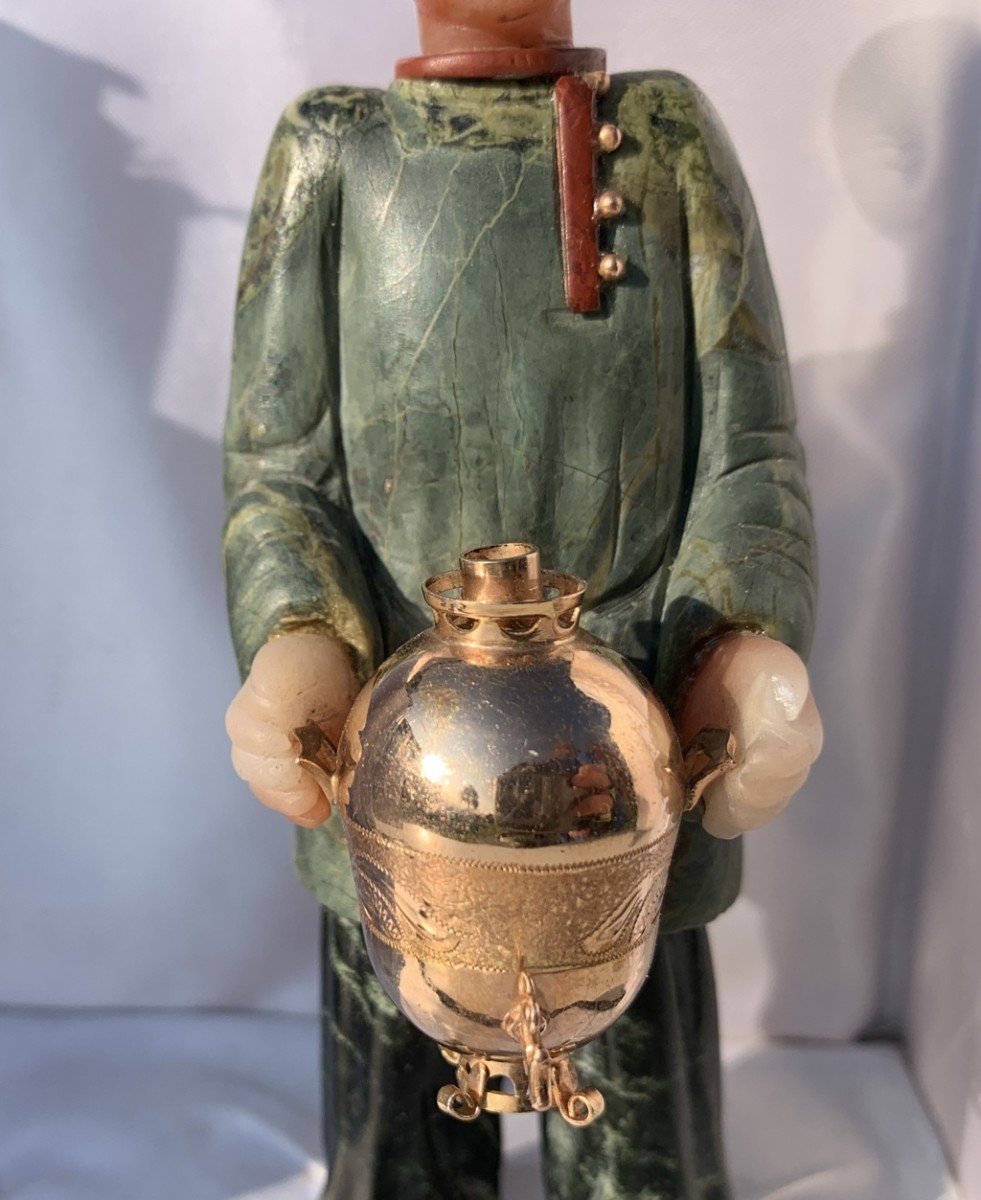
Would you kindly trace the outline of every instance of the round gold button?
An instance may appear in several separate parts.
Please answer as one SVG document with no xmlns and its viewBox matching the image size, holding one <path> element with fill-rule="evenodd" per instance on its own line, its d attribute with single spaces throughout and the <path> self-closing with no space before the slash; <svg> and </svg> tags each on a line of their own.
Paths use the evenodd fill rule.
<svg viewBox="0 0 981 1200">
<path fill-rule="evenodd" d="M 599 126 L 596 136 L 598 146 L 603 153 L 611 153 L 619 148 L 623 139 L 622 131 L 615 125 L 611 123 L 605 123 Z"/>
<path fill-rule="evenodd" d="M 616 282 L 622 280 L 626 273 L 627 263 L 625 258 L 615 253 L 608 253 L 601 256 L 598 265 L 598 272 L 601 278 L 608 282 Z"/>
<path fill-rule="evenodd" d="M 620 192 L 614 189 L 606 189 L 596 197 L 594 204 L 594 211 L 597 218 L 604 220 L 616 219 L 624 215 L 625 209 L 625 203 L 624 198 Z"/>
</svg>

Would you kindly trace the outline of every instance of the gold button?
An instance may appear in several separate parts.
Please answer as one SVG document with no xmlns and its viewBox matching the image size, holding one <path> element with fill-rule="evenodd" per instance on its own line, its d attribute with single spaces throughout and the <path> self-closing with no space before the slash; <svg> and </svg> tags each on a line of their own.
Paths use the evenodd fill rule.
<svg viewBox="0 0 981 1200">
<path fill-rule="evenodd" d="M 594 201 L 594 212 L 596 217 L 603 220 L 617 219 L 625 213 L 625 203 L 624 198 L 620 192 L 614 189 L 607 189 L 600 193 Z"/>
<path fill-rule="evenodd" d="M 608 282 L 616 282 L 622 280 L 626 273 L 627 263 L 625 258 L 615 253 L 608 253 L 601 256 L 598 265 L 598 272 L 601 278 Z"/>
<path fill-rule="evenodd" d="M 610 153 L 618 149 L 622 142 L 622 131 L 615 125 L 611 123 L 603 123 L 597 130 L 596 138 L 600 150 L 605 153 Z"/>
<path fill-rule="evenodd" d="M 586 73 L 585 77 L 588 83 L 599 96 L 605 95 L 609 91 L 611 84 L 611 79 L 609 74 L 604 71 L 595 71 Z"/>
</svg>

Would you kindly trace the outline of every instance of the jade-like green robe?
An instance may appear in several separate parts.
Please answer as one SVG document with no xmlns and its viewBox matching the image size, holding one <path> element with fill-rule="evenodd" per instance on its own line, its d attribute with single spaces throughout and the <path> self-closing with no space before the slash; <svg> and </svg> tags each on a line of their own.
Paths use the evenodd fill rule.
<svg viewBox="0 0 981 1200">
<path fill-rule="evenodd" d="M 753 206 L 729 143 L 707 102 L 690 82 L 671 73 L 617 75 L 599 110 L 625 132 L 621 149 L 601 160 L 602 183 L 624 193 L 628 215 L 609 229 L 605 246 L 627 257 L 629 272 L 593 317 L 568 312 L 563 292 L 551 86 L 546 82 L 397 81 L 384 91 L 326 88 L 307 94 L 287 110 L 274 134 L 248 232 L 237 310 L 233 386 L 226 441 L 228 520 L 224 544 L 233 634 L 243 672 L 270 633 L 313 622 L 342 638 L 362 675 L 429 621 L 420 583 L 473 546 L 512 539 L 536 542 L 544 564 L 580 575 L 589 583 L 584 625 L 634 661 L 670 705 L 696 645 L 725 626 L 756 627 L 804 652 L 810 637 L 813 601 L 812 531 L 780 320 Z M 662 930 L 703 925 L 733 901 L 739 882 L 739 843 L 714 841 L 689 820 L 678 843 Z M 300 832 L 298 861 L 302 878 L 327 907 L 354 920 L 357 905 L 337 818 L 321 830 Z"/>
</svg>

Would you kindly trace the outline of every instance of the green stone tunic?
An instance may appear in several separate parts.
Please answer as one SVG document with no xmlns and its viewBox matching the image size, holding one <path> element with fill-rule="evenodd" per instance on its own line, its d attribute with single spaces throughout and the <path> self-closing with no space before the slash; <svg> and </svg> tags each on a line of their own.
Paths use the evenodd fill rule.
<svg viewBox="0 0 981 1200">
<path fill-rule="evenodd" d="M 228 521 L 224 544 L 233 634 L 242 671 L 271 632 L 316 622 L 345 641 L 362 675 L 429 622 L 420 583 L 472 546 L 510 539 L 536 542 L 544 563 L 585 577 L 589 587 L 584 625 L 633 660 L 670 704 L 698 643 L 727 626 L 756 627 L 804 652 L 810 637 L 813 603 L 812 528 L 779 315 L 752 202 L 727 139 L 707 102 L 690 82 L 671 73 L 616 75 L 600 113 L 625 131 L 622 149 L 602 160 L 603 184 L 623 191 L 629 210 L 604 236 L 631 266 L 594 317 L 569 313 L 563 293 L 551 88 L 546 82 L 396 82 L 385 91 L 326 88 L 309 93 L 288 109 L 274 134 L 248 232 L 237 310 L 233 384 L 226 439 Z M 732 902 L 739 884 L 739 843 L 715 841 L 688 820 L 673 865 L 662 929 L 702 926 Z M 337 818 L 320 830 L 299 834 L 300 875 L 323 903 L 346 919 L 356 918 L 355 895 Z"/>
</svg>

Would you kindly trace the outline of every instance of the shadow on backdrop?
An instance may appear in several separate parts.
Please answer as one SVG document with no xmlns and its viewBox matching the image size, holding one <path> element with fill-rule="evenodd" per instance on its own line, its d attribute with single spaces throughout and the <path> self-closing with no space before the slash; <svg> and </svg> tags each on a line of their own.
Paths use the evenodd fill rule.
<svg viewBox="0 0 981 1200">
<path fill-rule="evenodd" d="M 972 24 L 939 19 L 904 22 L 880 31 L 857 50 L 841 73 L 830 118 L 834 149 L 850 196 L 867 224 L 900 247 L 905 259 L 906 303 L 892 315 L 887 339 L 868 351 L 804 358 L 794 365 L 794 374 L 815 501 L 819 546 L 833 548 L 835 563 L 824 562 L 819 631 L 811 661 L 815 687 L 825 717 L 826 741 L 813 800 L 795 815 L 794 850 L 805 847 L 826 872 L 815 893 L 803 894 L 795 883 L 793 857 L 762 879 L 749 872 L 745 892 L 764 911 L 765 936 L 778 971 L 768 1000 L 765 1027 L 782 1033 L 824 993 L 832 1004 L 836 977 L 818 977 L 837 953 L 839 969 L 869 975 L 866 1024 L 856 1021 L 856 1035 L 899 1037 L 903 1029 L 931 809 L 944 721 L 947 675 L 957 647 L 952 642 L 968 513 L 964 495 L 976 381 L 974 351 L 981 296 L 978 251 L 981 84 L 981 40 Z M 834 898 L 842 877 L 840 831 L 818 801 L 822 780 L 851 786 L 854 806 L 880 806 L 863 819 L 868 849 L 860 893 L 869 901 L 849 913 Z M 872 964 L 849 961 L 850 931 L 827 929 L 831 921 L 863 924 L 878 952 Z M 822 948 L 821 970 L 781 971 L 778 964 L 796 963 L 809 939 Z"/>
<path fill-rule="evenodd" d="M 268 999 L 269 980 L 312 976 L 313 955 L 261 922 L 262 913 L 297 911 L 297 887 L 288 868 L 287 834 L 277 837 L 231 776 L 221 715 L 235 682 L 220 567 L 220 447 L 152 413 L 153 394 L 172 313 L 183 229 L 203 216 L 242 217 L 210 206 L 145 158 L 145 148 L 106 114 L 113 95 L 143 96 L 139 82 L 100 61 L 67 52 L 0 22 L 0 101 L 11 118 L 0 127 L 2 160 L 16 165 L 0 179 L 4 231 L 0 368 L 13 415 L 2 482 L 4 527 L 12 592 L 8 619 L 19 632 L 8 663 L 6 727 L 57 728 L 56 748 L 42 759 L 30 738 L 11 746 L 8 767 L 14 787 L 37 798 L 44 811 L 14 821 L 3 860 L 22 863 L 28 901 L 21 932 L 4 958 L 3 996 L 67 1003 L 252 1004 Z M 241 864 L 254 856 L 264 830 L 284 866 L 264 873 L 267 890 L 242 885 Z M 219 898 L 183 927 L 180 882 Z M 233 889 L 242 929 L 258 929 L 259 937 L 229 937 L 227 918 Z M 228 822 L 229 796 L 241 792 L 242 821 Z M 147 948 L 145 928 L 159 921 L 159 952 Z M 211 946 L 222 966 L 202 968 Z"/>
</svg>

